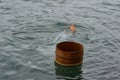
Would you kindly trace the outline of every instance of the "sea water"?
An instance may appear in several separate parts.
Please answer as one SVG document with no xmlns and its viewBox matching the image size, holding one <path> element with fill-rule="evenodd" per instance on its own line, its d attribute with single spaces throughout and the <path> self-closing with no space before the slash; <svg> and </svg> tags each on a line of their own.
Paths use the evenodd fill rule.
<svg viewBox="0 0 120 80">
<path fill-rule="evenodd" d="M 66 80 L 94 80 L 120 80 L 120 48 L 119 50 L 120 44 L 120 0 L 63 0 L 0 0 L 0 80 Z M 60 41 L 64 41 L 69 35 L 64 34 L 64 30 L 73 22 L 76 26 L 77 29 L 74 40 L 84 45 L 84 57 L 82 66 L 70 67 L 66 68 L 66 67 L 55 64 L 54 60 L 55 50 L 56 44 Z"/>
</svg>

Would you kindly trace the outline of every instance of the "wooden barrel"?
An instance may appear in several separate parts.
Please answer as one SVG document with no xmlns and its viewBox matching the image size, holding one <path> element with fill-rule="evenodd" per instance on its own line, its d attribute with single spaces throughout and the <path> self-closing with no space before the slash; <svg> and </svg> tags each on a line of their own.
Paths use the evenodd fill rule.
<svg viewBox="0 0 120 80">
<path fill-rule="evenodd" d="M 83 58 L 83 45 L 79 43 L 75 42 L 74 42 L 64 41 L 66 42 L 61 42 L 56 45 L 56 49 L 55 54 L 56 52 L 56 58 L 55 59 L 56 63 L 66 66 L 73 66 L 77 65 L 82 64 Z"/>
</svg>

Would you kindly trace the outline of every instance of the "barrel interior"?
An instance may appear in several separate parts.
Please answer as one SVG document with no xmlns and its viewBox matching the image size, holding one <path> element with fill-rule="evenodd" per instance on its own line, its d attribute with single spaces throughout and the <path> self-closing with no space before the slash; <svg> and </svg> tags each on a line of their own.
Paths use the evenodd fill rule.
<svg viewBox="0 0 120 80">
<path fill-rule="evenodd" d="M 83 48 L 84 47 L 80 44 L 75 42 L 62 42 L 58 44 L 57 47 L 59 49 L 63 51 L 70 52 L 77 52 L 82 50 Z"/>
</svg>

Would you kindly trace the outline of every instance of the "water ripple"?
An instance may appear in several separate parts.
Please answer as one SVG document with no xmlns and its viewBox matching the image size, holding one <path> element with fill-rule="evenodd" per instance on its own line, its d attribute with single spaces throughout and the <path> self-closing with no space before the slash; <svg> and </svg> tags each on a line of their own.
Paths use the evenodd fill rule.
<svg viewBox="0 0 120 80">
<path fill-rule="evenodd" d="M 72 78 L 73 80 L 77 80 L 78 78 L 82 80 L 118 80 L 120 79 L 119 75 L 120 71 L 120 49 L 119 51 L 120 43 L 120 27 L 119 29 L 120 21 L 120 7 L 119 0 L 111 0 L 107 1 L 103 0 L 80 0 L 82 1 L 76 0 L 75 1 L 69 0 L 0 0 L 0 75 L 0 79 L 5 80 L 42 80 L 61 80 L 68 79 Z M 85 49 L 84 50 L 84 62 L 82 66 L 82 70 L 77 68 L 78 74 L 71 74 L 75 77 L 64 76 L 60 73 L 60 75 L 56 74 L 57 71 L 61 70 L 60 66 L 56 66 L 54 62 L 54 54 L 56 42 L 55 44 L 51 44 L 60 33 L 64 30 L 68 28 L 71 23 L 75 23 L 77 29 L 75 41 L 77 41 L 83 44 Z M 64 73 L 64 67 L 63 70 Z M 65 71 L 68 72 L 70 71 Z"/>
</svg>

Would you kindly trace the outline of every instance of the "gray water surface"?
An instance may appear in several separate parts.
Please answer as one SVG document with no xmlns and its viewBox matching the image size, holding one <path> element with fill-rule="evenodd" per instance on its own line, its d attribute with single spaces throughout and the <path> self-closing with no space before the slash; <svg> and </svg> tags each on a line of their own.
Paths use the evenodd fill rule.
<svg viewBox="0 0 120 80">
<path fill-rule="evenodd" d="M 0 80 L 120 80 L 120 23 L 120 0 L 0 0 Z M 82 66 L 70 67 L 69 68 L 63 67 L 54 63 L 54 59 L 55 49 L 56 44 L 48 44 L 54 41 L 54 40 L 62 31 L 68 27 L 72 23 L 76 24 L 77 30 L 76 34 L 75 41 L 79 42 L 84 45 L 84 61 Z"/>
</svg>

